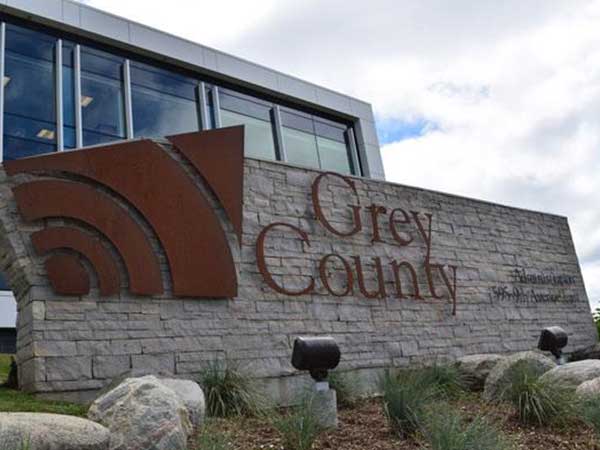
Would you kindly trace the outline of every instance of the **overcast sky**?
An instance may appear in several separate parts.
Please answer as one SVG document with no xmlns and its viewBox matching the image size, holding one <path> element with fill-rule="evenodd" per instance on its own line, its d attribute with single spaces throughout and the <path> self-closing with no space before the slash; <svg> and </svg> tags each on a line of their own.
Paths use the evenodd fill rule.
<svg viewBox="0 0 600 450">
<path fill-rule="evenodd" d="M 228 0 L 210 1 L 90 0 L 85 3 L 363 99 L 374 105 L 387 180 L 568 216 L 592 304 L 600 301 L 600 28 L 600 1 L 553 0 L 320 0 Z"/>
</svg>

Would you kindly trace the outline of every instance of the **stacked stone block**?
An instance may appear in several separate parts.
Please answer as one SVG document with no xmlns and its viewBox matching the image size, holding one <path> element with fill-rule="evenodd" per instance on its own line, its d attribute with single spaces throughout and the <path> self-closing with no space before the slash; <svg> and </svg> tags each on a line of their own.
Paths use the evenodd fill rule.
<svg viewBox="0 0 600 450">
<path fill-rule="evenodd" d="M 241 246 L 221 210 L 219 214 L 235 255 L 238 270 L 239 296 L 233 299 L 174 298 L 170 292 L 152 298 L 130 295 L 125 284 L 117 297 L 101 298 L 96 288 L 84 298 L 55 296 L 45 277 L 43 259 L 34 253 L 28 234 L 44 227 L 43 223 L 25 224 L 19 216 L 10 188 L 19 182 L 0 173 L 0 261 L 18 300 L 18 359 L 22 388 L 51 397 L 87 399 L 122 373 L 174 375 L 193 379 L 208 365 L 216 361 L 237 365 L 263 381 L 276 400 L 289 402 L 306 377 L 293 371 L 290 362 L 293 339 L 300 335 L 332 335 L 342 350 L 341 370 L 355 370 L 365 379 L 365 388 L 372 387 L 382 368 L 449 360 L 475 353 L 503 353 L 534 349 L 542 327 L 560 325 L 570 334 L 568 351 L 594 343 L 597 338 L 567 219 L 560 217 L 380 181 L 353 178 L 362 209 L 363 231 L 345 239 L 329 233 L 315 217 L 310 188 L 319 172 L 280 163 L 247 159 L 245 163 L 244 228 Z M 423 268 L 427 246 L 417 229 L 408 225 L 402 230 L 414 239 L 409 246 L 398 246 L 390 235 L 388 216 L 380 215 L 381 242 L 373 242 L 372 222 L 365 208 L 372 204 L 418 212 L 425 222 L 426 213 L 432 214 L 431 257 L 436 263 L 457 266 L 457 315 L 439 277 L 435 280 L 445 298 L 431 298 Z M 319 282 L 318 261 L 326 254 L 337 253 L 352 263 L 352 256 L 362 257 L 366 288 L 372 291 L 377 288 L 372 257 L 380 257 L 384 264 L 385 298 L 365 298 L 355 284 L 352 296 L 334 297 Z M 573 277 L 574 283 L 567 286 L 532 286 L 539 291 L 555 295 L 553 301 L 530 301 L 494 295 L 494 287 L 514 285 L 513 274 L 516 267 L 535 273 L 552 273 Z M 284 230 L 272 232 L 266 242 L 267 264 L 276 281 L 288 289 L 303 287 L 312 276 L 316 282 L 315 290 L 307 295 L 288 297 L 268 287 L 257 267 L 255 242 L 262 229 L 273 222 L 287 222 L 307 232 L 311 246 L 299 242 L 298 236 Z M 348 204 L 358 200 L 341 183 L 328 179 L 321 191 L 322 206 L 337 228 L 346 229 L 351 225 Z M 417 270 L 423 300 L 397 297 L 389 261 L 395 258 L 411 262 Z M 343 286 L 342 268 L 333 264 L 330 276 L 335 287 Z M 169 287 L 168 267 L 163 263 L 163 275 Z M 412 291 L 405 278 L 406 294 Z"/>
</svg>

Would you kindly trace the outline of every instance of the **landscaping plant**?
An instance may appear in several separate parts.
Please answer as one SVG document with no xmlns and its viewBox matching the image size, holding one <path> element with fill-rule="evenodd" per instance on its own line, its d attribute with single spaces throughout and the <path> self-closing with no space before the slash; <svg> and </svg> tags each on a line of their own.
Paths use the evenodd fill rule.
<svg viewBox="0 0 600 450">
<path fill-rule="evenodd" d="M 343 373 L 334 371 L 329 374 L 328 380 L 331 388 L 335 390 L 336 392 L 337 403 L 340 408 L 351 408 L 357 405 L 361 393 L 359 381 L 357 376 L 347 373 Z"/>
<path fill-rule="evenodd" d="M 216 425 L 209 424 L 205 424 L 202 430 L 198 435 L 197 442 L 197 446 L 199 450 L 232 450 L 233 446 L 231 442 L 230 436 L 225 433 L 218 431 Z"/>
<path fill-rule="evenodd" d="M 217 362 L 213 362 L 206 369 L 201 372 L 199 383 L 203 389 L 206 399 L 207 414 L 212 417 L 226 417 L 238 415 L 254 416 L 263 414 L 267 408 L 267 402 L 265 397 L 257 388 L 253 380 L 246 374 L 229 365 L 223 366 Z"/>
<path fill-rule="evenodd" d="M 276 415 L 273 420 L 273 426 L 281 435 L 284 450 L 310 450 L 318 437 L 323 431 L 314 412 L 312 405 L 313 400 L 312 396 L 306 396 L 302 400 L 299 406 L 291 409 L 285 414 Z"/>
<path fill-rule="evenodd" d="M 448 405 L 436 408 L 427 417 L 422 428 L 423 436 L 433 450 L 508 450 L 513 446 L 500 431 L 489 423 L 482 417 L 478 417 L 467 423 L 462 416 Z"/>
<path fill-rule="evenodd" d="M 596 441 L 600 443 L 600 396 L 595 396 L 582 401 L 582 413 L 581 415 L 583 419 L 594 431 Z"/>
<path fill-rule="evenodd" d="M 2 385 L 7 379 L 8 378 L 11 367 L 12 357 L 9 355 L 4 354 L 0 354 L 0 385 Z"/>
<path fill-rule="evenodd" d="M 600 308 L 596 308 L 593 313 L 593 319 L 597 329 L 599 337 L 600 335 Z"/>
<path fill-rule="evenodd" d="M 464 377 L 457 367 L 449 365 L 443 365 L 433 364 L 435 365 L 425 367 L 421 369 L 417 369 L 415 374 L 421 381 L 425 385 L 437 389 L 439 393 L 454 396 L 464 391 L 465 389 L 465 382 Z"/>
<path fill-rule="evenodd" d="M 393 375 L 390 371 L 386 371 L 380 382 L 383 395 L 384 411 L 389 424 L 393 432 L 401 437 L 407 437 L 412 435 L 420 429 L 427 410 L 427 404 L 440 394 L 436 387 L 424 382 L 416 372 L 408 371 Z"/>
<path fill-rule="evenodd" d="M 0 441 L 0 450 L 30 450 L 31 448 L 29 440 L 29 438 L 27 438 L 17 447 L 7 447 L 3 444 Z"/>
<path fill-rule="evenodd" d="M 537 372 L 526 364 L 518 364 L 511 369 L 506 387 L 500 394 L 500 400 L 510 402 L 517 411 L 519 419 L 522 423 L 544 426 L 554 423 L 564 423 L 570 420 L 576 415 L 577 405 L 577 400 L 573 389 L 566 387 L 560 383 L 550 380 L 541 380 Z"/>
</svg>

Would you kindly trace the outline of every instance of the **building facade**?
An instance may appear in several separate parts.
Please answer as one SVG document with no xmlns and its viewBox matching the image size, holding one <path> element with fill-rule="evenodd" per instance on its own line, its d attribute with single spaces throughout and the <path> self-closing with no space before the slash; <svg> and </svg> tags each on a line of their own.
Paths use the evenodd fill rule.
<svg viewBox="0 0 600 450">
<path fill-rule="evenodd" d="M 234 364 L 252 373 L 280 403 L 292 403 L 308 378 L 290 365 L 293 340 L 300 335 L 331 335 L 337 340 L 343 354 L 339 370 L 355 372 L 365 390 L 371 390 L 384 369 L 447 360 L 474 353 L 503 353 L 535 349 L 542 327 L 561 325 L 570 336 L 567 352 L 596 342 L 597 336 L 567 218 L 385 182 L 371 107 L 366 103 L 68 0 L 0 1 L 1 21 L 0 46 L 2 163 L 0 169 L 0 267 L 17 300 L 17 361 L 22 389 L 52 398 L 87 401 L 117 376 L 152 373 L 194 378 L 210 363 Z"/>
<path fill-rule="evenodd" d="M 154 137 L 242 124 L 246 126 L 246 156 L 368 177 L 384 178 L 383 170 L 371 107 L 366 103 L 232 56 L 68 0 L 0 1 L 0 72 L 3 82 L 0 86 L 0 162 L 51 152 L 56 152 L 140 137 Z M 0 273 L 0 301 L 14 303 L 9 287 Z M 8 322 L 16 322 L 15 313 L 4 319 Z"/>
</svg>

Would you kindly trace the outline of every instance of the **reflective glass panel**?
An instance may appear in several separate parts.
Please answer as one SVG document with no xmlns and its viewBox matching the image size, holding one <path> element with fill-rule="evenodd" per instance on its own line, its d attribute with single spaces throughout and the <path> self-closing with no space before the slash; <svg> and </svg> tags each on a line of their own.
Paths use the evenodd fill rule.
<svg viewBox="0 0 600 450">
<path fill-rule="evenodd" d="M 339 124 L 325 123 L 323 119 L 315 119 L 315 133 L 319 136 L 343 143 L 345 143 L 345 130 L 349 127 Z"/>
<path fill-rule="evenodd" d="M 221 109 L 221 126 L 225 127 L 237 125 L 245 125 L 245 156 L 272 160 L 276 159 L 275 148 L 271 123 L 258 119 L 230 111 Z"/>
<path fill-rule="evenodd" d="M 123 59 L 82 46 L 81 51 L 81 98 L 83 130 L 83 142 L 85 146 L 103 143 L 126 138 L 125 125 L 123 87 L 122 74 Z"/>
<path fill-rule="evenodd" d="M 249 100 L 247 95 L 237 94 L 233 95 L 229 93 L 230 91 L 223 92 L 221 89 L 219 98 L 221 109 L 227 110 L 266 121 L 270 121 L 271 117 L 270 113 L 272 106 L 271 104 L 261 101 L 257 99 Z"/>
<path fill-rule="evenodd" d="M 3 273 L 1 271 L 0 274 L 0 290 L 3 291 L 10 290 L 10 289 Z"/>
<path fill-rule="evenodd" d="M 196 102 L 197 82 L 192 79 L 149 66 L 136 63 L 131 66 L 132 100 L 134 133 L 136 137 L 141 136 L 149 137 L 170 135 L 199 130 L 198 106 Z"/>
<path fill-rule="evenodd" d="M 282 127 L 282 135 L 286 151 L 287 161 L 291 163 L 314 168 L 320 168 L 316 138 L 315 140 L 315 135 L 287 127 Z"/>
<path fill-rule="evenodd" d="M 319 155 L 322 169 L 337 172 L 344 174 L 352 174 L 351 166 L 347 147 L 345 143 L 317 136 L 317 143 L 319 151 Z"/>
<path fill-rule="evenodd" d="M 55 77 L 54 72 L 55 49 L 56 39 L 42 33 L 7 24 L 6 34 L 5 76 L 3 81 L 5 89 L 4 142 L 4 159 L 9 160 L 54 151 L 56 147 Z"/>
</svg>

